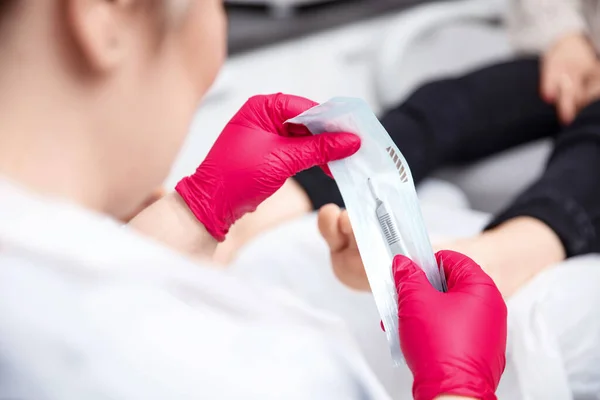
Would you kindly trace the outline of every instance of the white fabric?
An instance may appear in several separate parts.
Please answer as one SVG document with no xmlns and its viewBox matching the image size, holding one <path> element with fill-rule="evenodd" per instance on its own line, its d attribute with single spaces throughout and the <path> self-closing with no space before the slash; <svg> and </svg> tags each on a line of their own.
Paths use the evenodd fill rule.
<svg viewBox="0 0 600 400">
<path fill-rule="evenodd" d="M 509 330 L 508 363 L 498 391 L 499 400 L 583 400 L 600 399 L 600 289 L 600 257 L 589 256 L 568 261 L 536 278 L 509 300 Z M 259 237 L 242 251 L 234 266 L 238 272 L 288 289 L 315 307 L 336 314 L 345 320 L 358 342 L 369 364 L 394 399 L 401 400 L 412 399 L 411 392 L 412 377 L 406 367 L 392 368 L 385 335 L 380 330 L 377 310 L 370 294 L 352 291 L 340 283 L 332 272 L 328 249 L 318 232 L 315 215 L 313 214 L 280 227 Z M 469 209 L 458 187 L 439 181 L 432 180 L 419 188 L 423 214 L 433 242 L 474 235 L 482 229 L 489 219 L 489 215 Z"/>
<path fill-rule="evenodd" d="M 339 320 L 311 310 L 284 292 L 243 281 L 229 273 L 195 264 L 108 219 L 72 205 L 32 196 L 0 180 L 0 398 L 25 400 L 168 399 L 384 399 L 388 396 L 365 363 Z"/>
<path fill-rule="evenodd" d="M 571 33 L 586 33 L 597 50 L 600 50 L 600 1 L 596 0 L 510 0 L 507 21 L 509 35 L 517 51 L 528 53 L 532 52 L 537 53 L 544 52 L 558 40 Z"/>
<path fill-rule="evenodd" d="M 565 261 L 555 268 L 546 271 L 538 276 L 508 301 L 509 311 L 509 349 L 512 353 L 512 360 L 517 376 L 524 376 L 520 381 L 522 392 L 527 393 L 527 399 L 563 399 L 586 400 L 600 399 L 600 289 L 600 255 L 590 254 Z"/>
</svg>

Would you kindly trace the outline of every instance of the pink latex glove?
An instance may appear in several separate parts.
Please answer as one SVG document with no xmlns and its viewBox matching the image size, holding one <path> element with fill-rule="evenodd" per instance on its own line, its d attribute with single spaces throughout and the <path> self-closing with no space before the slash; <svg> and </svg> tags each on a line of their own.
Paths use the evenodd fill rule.
<svg viewBox="0 0 600 400">
<path fill-rule="evenodd" d="M 431 400 L 441 395 L 453 395 L 486 400 L 496 400 L 495 392 L 506 364 L 505 356 L 507 333 L 507 308 L 499 291 L 492 280 L 476 263 L 466 256 L 452 251 L 441 251 L 436 254 L 437 263 L 443 266 L 447 277 L 448 293 L 442 293 L 433 288 L 420 268 L 406 257 L 396 256 L 393 263 L 393 272 L 398 292 L 400 342 L 405 359 L 414 376 L 413 395 L 415 400 Z"/>
<path fill-rule="evenodd" d="M 209 233 L 219 241 L 223 241 L 231 225 L 245 214 L 254 211 L 258 205 L 277 191 L 288 178 L 303 170 L 353 155 L 360 147 L 360 137 L 349 133 L 326 133 L 313 136 L 303 127 L 283 123 L 318 104 L 304 98 L 282 94 L 256 96 L 249 99 L 226 126 L 206 157 L 194 174 L 181 180 L 175 188 L 196 217 L 205 227 Z"/>
</svg>

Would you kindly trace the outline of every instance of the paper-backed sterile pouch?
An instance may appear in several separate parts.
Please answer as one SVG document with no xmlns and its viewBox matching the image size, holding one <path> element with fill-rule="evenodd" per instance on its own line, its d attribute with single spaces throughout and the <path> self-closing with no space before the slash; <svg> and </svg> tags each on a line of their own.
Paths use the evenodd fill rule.
<svg viewBox="0 0 600 400">
<path fill-rule="evenodd" d="M 412 176 L 405 159 L 377 118 L 363 100 L 351 98 L 334 98 L 286 122 L 306 126 L 311 133 L 318 134 L 325 132 L 351 132 L 361 137 L 361 146 L 357 153 L 345 159 L 328 164 L 339 188 L 349 215 L 360 253 L 374 298 L 385 329 L 394 364 L 403 362 L 398 333 L 397 295 L 391 268 L 394 255 L 402 254 L 410 258 L 424 270 L 431 284 L 440 291 L 445 291 L 446 287 L 443 270 L 438 267 L 421 212 Z"/>
</svg>

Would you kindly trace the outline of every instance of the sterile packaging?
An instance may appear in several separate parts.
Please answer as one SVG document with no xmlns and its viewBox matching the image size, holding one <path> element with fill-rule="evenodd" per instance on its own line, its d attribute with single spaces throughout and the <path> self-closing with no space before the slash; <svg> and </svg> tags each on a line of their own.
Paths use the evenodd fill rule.
<svg viewBox="0 0 600 400">
<path fill-rule="evenodd" d="M 288 121 L 288 123 L 305 125 L 313 135 L 325 132 L 351 132 L 361 137 L 361 146 L 358 152 L 348 158 L 330 163 L 329 167 L 339 188 L 349 215 L 358 247 L 375 301 L 385 329 L 393 361 L 397 364 L 403 360 L 400 348 L 398 329 L 397 294 L 391 268 L 394 255 L 399 254 L 407 256 L 424 270 L 431 284 L 440 291 L 446 291 L 446 286 L 443 271 L 437 264 L 421 212 L 412 176 L 405 159 L 369 107 L 363 100 L 351 98 L 334 98 Z"/>
</svg>

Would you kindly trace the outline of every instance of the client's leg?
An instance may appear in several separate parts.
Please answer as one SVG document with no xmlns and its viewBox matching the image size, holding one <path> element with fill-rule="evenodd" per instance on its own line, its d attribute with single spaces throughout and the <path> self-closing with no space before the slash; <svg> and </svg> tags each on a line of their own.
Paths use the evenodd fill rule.
<svg viewBox="0 0 600 400">
<path fill-rule="evenodd" d="M 516 199 L 508 208 L 493 219 L 486 232 L 465 245 L 469 248 L 482 247 L 481 260 L 509 295 L 532 276 L 553 263 L 572 256 L 600 252 L 600 100 L 583 109 L 572 124 L 561 131 L 557 137 L 554 151 L 541 178 Z"/>
<path fill-rule="evenodd" d="M 524 59 L 491 66 L 460 77 L 432 82 L 420 88 L 401 105 L 385 114 L 381 119 L 382 123 L 405 156 L 417 183 L 433 170 L 444 164 L 470 161 L 530 141 L 550 135 L 559 129 L 554 109 L 540 100 L 538 93 L 539 68 L 537 60 Z M 228 262 L 233 258 L 237 249 L 259 233 L 278 224 L 329 203 L 343 206 L 343 201 L 335 182 L 317 167 L 300 173 L 279 192 L 252 214 L 235 224 L 226 242 L 218 247 L 215 261 Z"/>
<path fill-rule="evenodd" d="M 549 160 L 542 177 L 517 198 L 511 205 L 491 222 L 489 229 L 497 227 L 518 216 L 528 216 L 539 220 L 550 226 L 560 239 L 568 257 L 600 251 L 600 101 L 596 101 L 582 110 L 573 123 L 559 132 L 556 138 L 555 149 Z"/>
<path fill-rule="evenodd" d="M 405 102 L 381 116 L 381 122 L 407 160 L 414 179 L 417 184 L 434 170 L 444 165 L 470 162 L 516 146 L 555 134 L 559 128 L 555 110 L 539 98 L 539 62 L 534 59 L 523 59 L 490 66 L 458 78 L 446 79 L 429 83 L 416 90 Z M 298 174 L 295 178 L 308 195 L 315 210 L 331 202 L 343 208 L 343 201 L 335 182 L 329 178 L 317 167 Z"/>
<path fill-rule="evenodd" d="M 486 231 L 473 238 L 449 243 L 437 247 L 451 249 L 465 253 L 477 261 L 493 278 L 505 296 L 510 296 L 534 276 L 567 257 L 600 251 L 600 100 L 584 109 L 573 123 L 560 132 L 557 138 L 555 149 L 541 178 L 528 189 L 505 211 L 492 220 Z M 357 289 L 368 289 L 361 263 L 352 258 L 357 248 L 348 221 L 347 214 L 334 206 L 322 208 L 319 216 L 321 231 L 331 248 L 334 271 L 341 281 Z"/>
</svg>

